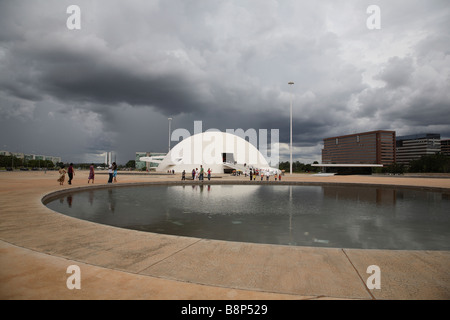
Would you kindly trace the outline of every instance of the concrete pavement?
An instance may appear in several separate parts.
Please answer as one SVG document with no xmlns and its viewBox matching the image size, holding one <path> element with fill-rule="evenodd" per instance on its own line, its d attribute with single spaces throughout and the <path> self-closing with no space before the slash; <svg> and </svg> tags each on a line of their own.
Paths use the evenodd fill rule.
<svg viewBox="0 0 450 320">
<path fill-rule="evenodd" d="M 106 186 L 107 177 L 97 174 L 94 186 L 87 184 L 87 172 L 77 172 L 72 186 L 59 186 L 56 181 L 57 172 L 0 172 L 0 298 L 5 299 L 256 299 L 450 299 L 450 251 L 417 251 L 369 250 L 298 247 L 221 241 L 163 235 L 122 229 L 72 218 L 52 211 L 43 205 L 41 200 L 47 194 L 69 188 Z M 450 190 L 450 179 L 355 176 L 314 177 L 310 175 L 283 176 L 283 181 L 304 182 L 384 184 Z M 180 180 L 178 175 L 123 175 L 119 173 L 116 187 L 128 183 L 171 182 Z M 81 289 L 68 290 L 66 283 L 69 276 L 66 268 L 71 265 L 79 265 L 81 273 Z M 369 265 L 378 265 L 381 271 L 381 289 L 368 289 L 367 282 L 370 275 L 367 271 Z M 218 180 L 245 183 L 245 177 L 230 177 L 225 175 Z"/>
</svg>

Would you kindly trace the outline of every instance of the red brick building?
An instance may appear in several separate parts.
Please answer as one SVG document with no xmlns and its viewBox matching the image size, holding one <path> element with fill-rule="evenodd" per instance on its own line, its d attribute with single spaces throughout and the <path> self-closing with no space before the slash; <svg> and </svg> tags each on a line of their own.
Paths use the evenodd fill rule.
<svg viewBox="0 0 450 320">
<path fill-rule="evenodd" d="M 325 138 L 324 141 L 324 147 L 322 150 L 322 164 L 374 164 L 389 165 L 394 163 L 396 158 L 396 138 L 395 131 L 389 131 L 379 130 L 375 131 Z"/>
</svg>

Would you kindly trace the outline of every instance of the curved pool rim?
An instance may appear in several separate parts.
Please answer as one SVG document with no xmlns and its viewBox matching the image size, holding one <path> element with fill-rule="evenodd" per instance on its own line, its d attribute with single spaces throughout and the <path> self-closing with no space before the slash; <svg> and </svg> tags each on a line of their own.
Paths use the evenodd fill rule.
<svg viewBox="0 0 450 320">
<path fill-rule="evenodd" d="M 354 187 L 372 187 L 400 189 L 405 189 L 423 191 L 450 193 L 448 188 L 424 186 L 398 185 L 386 184 L 360 183 L 330 182 L 310 182 L 288 181 L 206 181 L 188 181 L 184 182 L 178 181 L 160 181 L 156 182 L 138 182 L 115 184 L 107 184 L 76 187 L 55 191 L 44 195 L 41 199 L 42 204 L 45 205 L 62 195 L 86 191 L 87 190 L 132 187 L 159 185 L 173 186 L 194 185 L 276 185 L 321 186 L 334 186 L 343 187 L 347 186 Z"/>
<path fill-rule="evenodd" d="M 51 192 L 43 196 L 41 199 L 42 204 L 49 210 L 53 212 L 66 217 L 99 225 L 107 226 L 120 229 L 171 237 L 180 237 L 203 240 L 216 241 L 235 242 L 239 243 L 241 241 L 230 240 L 212 239 L 180 235 L 175 235 L 153 232 L 129 229 L 111 225 L 94 222 L 74 217 L 67 216 L 63 213 L 51 209 L 46 205 L 62 196 L 90 190 L 95 190 L 132 187 L 149 186 L 169 186 L 212 185 L 254 185 L 313 186 L 357 187 L 376 188 L 405 189 L 410 190 L 447 193 L 450 194 L 450 189 L 441 187 L 421 186 L 400 185 L 388 184 L 360 183 L 334 182 L 275 181 L 231 181 L 227 180 L 217 181 L 187 181 L 168 181 L 146 182 L 138 182 L 115 184 L 89 185 L 91 186 L 75 187 Z M 300 245 L 295 245 L 298 247 L 324 249 L 355 249 L 357 248 L 335 247 L 319 247 Z M 369 248 L 357 250 L 377 250 L 400 251 L 421 251 L 414 249 L 382 249 Z M 257 243 L 245 242 L 241 243 L 281 246 L 291 246 L 286 244 Z"/>
</svg>

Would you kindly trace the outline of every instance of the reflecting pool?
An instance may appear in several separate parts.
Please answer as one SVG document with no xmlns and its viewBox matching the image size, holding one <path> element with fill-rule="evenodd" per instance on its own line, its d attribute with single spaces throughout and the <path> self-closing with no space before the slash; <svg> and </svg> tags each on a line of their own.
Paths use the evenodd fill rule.
<svg viewBox="0 0 450 320">
<path fill-rule="evenodd" d="M 51 209 L 69 216 L 103 224 L 142 231 L 220 240 L 287 245 L 346 248 L 420 250 L 450 250 L 450 194 L 446 193 L 386 187 L 335 186 L 265 185 L 195 185 L 156 185 L 89 190 L 67 194 L 46 204 Z"/>
</svg>

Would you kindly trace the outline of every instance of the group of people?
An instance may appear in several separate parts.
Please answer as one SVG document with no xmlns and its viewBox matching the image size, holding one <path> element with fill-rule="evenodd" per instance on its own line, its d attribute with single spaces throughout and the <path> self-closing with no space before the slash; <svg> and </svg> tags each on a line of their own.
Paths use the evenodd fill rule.
<svg viewBox="0 0 450 320">
<path fill-rule="evenodd" d="M 65 184 L 64 183 L 65 179 L 66 172 L 67 173 L 69 180 L 68 178 L 68 183 L 70 186 L 75 175 L 75 171 L 73 167 L 73 163 L 70 163 L 69 168 L 68 166 L 67 172 L 64 165 L 59 169 L 59 177 L 57 180 L 60 184 L 61 185 Z M 108 183 L 118 182 L 117 181 L 117 173 L 118 167 L 117 165 L 114 161 L 113 163 L 109 165 L 108 170 L 109 176 Z M 89 166 L 88 185 L 92 180 L 92 184 L 94 184 L 95 174 L 94 168 L 95 168 L 93 163 Z"/>
<path fill-rule="evenodd" d="M 266 170 L 262 169 L 261 170 L 255 169 L 250 169 L 249 173 L 250 179 L 250 181 L 255 180 L 257 176 L 260 176 L 260 180 L 263 181 L 265 176 L 267 181 L 270 180 L 270 175 L 271 177 L 272 173 L 270 170 Z M 277 180 L 281 181 L 281 172 L 279 171 L 274 173 L 273 174 L 276 182 Z"/>
<path fill-rule="evenodd" d="M 118 182 L 117 181 L 117 171 L 118 167 L 116 163 L 114 161 L 113 163 L 109 165 L 108 170 L 109 178 L 108 183 Z"/>
<path fill-rule="evenodd" d="M 204 179 L 205 172 L 203 167 L 204 166 L 200 165 L 200 170 L 197 168 L 193 169 L 191 173 L 192 177 L 192 180 L 196 180 L 203 181 Z M 207 175 L 207 179 L 210 180 L 211 178 L 211 172 L 212 172 L 210 168 L 208 168 L 207 172 L 206 170 Z M 183 170 L 182 175 L 182 180 L 186 180 L 186 172 L 187 171 Z"/>
<path fill-rule="evenodd" d="M 63 185 L 65 180 L 65 174 L 67 173 L 69 178 L 68 183 L 70 186 L 71 184 L 75 174 L 75 171 L 73 167 L 73 163 L 70 163 L 69 167 L 68 168 L 66 172 L 64 164 L 59 170 L 59 178 L 56 180 L 61 184 L 59 185 Z"/>
</svg>

